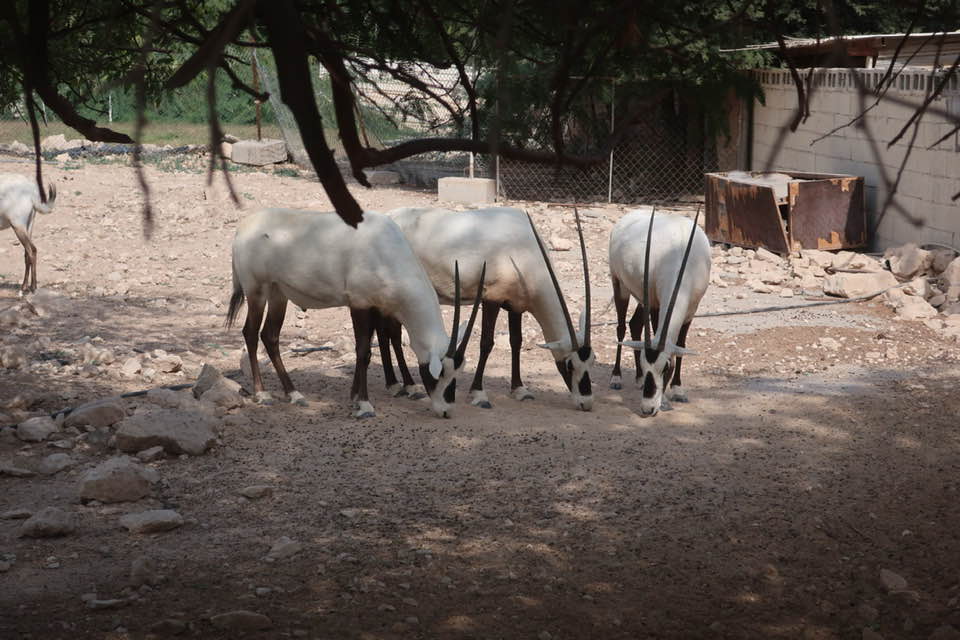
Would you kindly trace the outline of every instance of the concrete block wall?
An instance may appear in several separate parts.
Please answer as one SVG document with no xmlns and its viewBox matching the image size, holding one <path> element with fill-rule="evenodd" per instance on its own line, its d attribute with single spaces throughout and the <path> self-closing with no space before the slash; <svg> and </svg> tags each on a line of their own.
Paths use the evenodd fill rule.
<svg viewBox="0 0 960 640">
<path fill-rule="evenodd" d="M 925 99 L 927 89 L 940 80 L 940 74 L 931 78 L 928 68 L 908 68 L 901 73 L 886 95 L 897 100 L 883 99 L 865 115 L 866 129 L 849 125 L 822 139 L 817 138 L 847 123 L 875 101 L 873 91 L 886 69 L 822 69 L 813 74 L 809 116 L 794 133 L 787 129 L 795 116 L 797 93 L 787 69 L 763 69 L 755 71 L 765 93 L 765 101 L 754 103 L 753 119 L 752 170 L 774 169 L 859 175 L 865 178 L 867 212 L 870 229 L 877 229 L 872 239 L 876 250 L 911 242 L 939 242 L 960 248 L 960 200 L 952 201 L 951 197 L 960 191 L 960 135 L 955 131 L 946 141 L 931 145 L 954 127 L 945 116 L 927 112 L 923 117 L 898 186 L 895 201 L 913 216 L 923 220 L 923 226 L 914 226 L 892 206 L 882 217 L 880 213 L 889 194 L 886 180 L 895 181 L 913 135 L 913 126 L 892 148 L 886 146 Z M 960 115 L 960 86 L 955 75 L 931 107 L 947 111 L 955 116 Z M 861 101 L 855 75 L 872 92 Z"/>
</svg>

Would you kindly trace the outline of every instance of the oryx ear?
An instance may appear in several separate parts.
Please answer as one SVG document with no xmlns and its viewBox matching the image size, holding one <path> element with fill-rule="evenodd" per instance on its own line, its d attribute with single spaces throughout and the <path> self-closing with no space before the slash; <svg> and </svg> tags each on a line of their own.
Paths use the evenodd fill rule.
<svg viewBox="0 0 960 640">
<path fill-rule="evenodd" d="M 430 355 L 430 359 L 428 368 L 430 373 L 432 377 L 438 380 L 442 372 L 443 366 L 441 360 L 436 354 L 432 353 Z"/>
<path fill-rule="evenodd" d="M 552 350 L 557 349 L 561 349 L 566 344 L 565 341 L 556 341 L 552 342 L 539 344 L 537 346 L 544 349 L 550 349 Z"/>
<path fill-rule="evenodd" d="M 642 341 L 629 340 L 619 341 L 618 345 L 619 344 L 629 348 L 637 350 L 641 349 L 645 347 L 645 343 Z"/>
</svg>

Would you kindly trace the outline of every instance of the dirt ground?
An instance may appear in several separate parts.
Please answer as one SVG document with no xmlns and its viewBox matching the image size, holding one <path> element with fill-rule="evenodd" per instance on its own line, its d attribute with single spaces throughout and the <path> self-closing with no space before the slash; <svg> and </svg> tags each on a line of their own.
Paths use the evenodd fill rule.
<svg viewBox="0 0 960 640">
<path fill-rule="evenodd" d="M 486 374 L 493 410 L 471 407 L 465 400 L 479 335 L 472 340 L 455 416 L 448 421 L 434 417 L 427 402 L 387 397 L 376 352 L 369 376 L 376 419 L 351 419 L 348 395 L 354 357 L 349 316 L 345 309 L 288 313 L 282 347 L 327 345 L 331 349 L 285 359 L 310 407 L 246 405 L 222 417 L 219 443 L 202 457 L 174 457 L 151 463 L 162 478 L 152 497 L 133 503 L 81 504 L 77 490 L 82 473 L 114 453 L 101 438 L 73 437 L 73 467 L 51 476 L 0 477 L 0 512 L 56 506 L 77 514 L 78 532 L 60 539 L 19 538 L 20 520 L 0 519 L 0 627 L 0 638 L 52 638 L 237 637 L 239 631 L 214 628 L 209 617 L 239 608 L 267 615 L 273 626 L 250 637 L 379 638 L 960 638 L 960 450 L 958 349 L 918 322 L 901 322 L 880 302 L 695 320 L 688 345 L 700 353 L 684 360 L 684 383 L 691 401 L 650 419 L 639 418 L 632 356 L 627 357 L 623 392 L 607 389 L 616 342 L 612 325 L 596 326 L 595 411 L 575 412 L 531 317 L 524 320 L 523 379 L 537 398 L 521 403 L 509 398 L 509 349 L 503 317 Z M 151 242 L 143 239 L 140 191 L 131 168 L 118 164 L 47 165 L 46 176 L 60 187 L 55 212 L 38 220 L 39 278 L 47 313 L 2 337 L 25 347 L 35 363 L 0 372 L 0 425 L 130 391 L 193 381 L 203 362 L 236 372 L 242 343 L 239 328 L 222 328 L 230 284 L 230 245 L 237 220 L 262 206 L 330 208 L 317 183 L 268 171 L 234 175 L 243 210 L 233 207 L 222 188 L 205 189 L 202 173 L 148 171 L 157 223 Z M 606 263 L 607 235 L 623 208 L 598 204 L 585 219 L 597 324 L 613 320 Z M 135 536 L 118 525 L 122 514 L 160 507 L 177 509 L 187 525 L 164 533 Z M 0 234 L 0 310 L 15 303 L 24 261 L 10 231 Z M 435 194 L 405 188 L 354 188 L 362 205 L 373 210 L 435 203 Z M 792 302 L 736 286 L 708 291 L 701 312 Z M 545 234 L 575 239 L 571 208 L 523 202 Z M 120 366 L 133 355 L 147 360 L 156 348 L 182 357 L 181 373 L 124 376 Z M 571 306 L 578 314 L 583 299 L 579 254 L 553 252 Z M 0 438 L 0 459 L 30 468 L 57 448 Z M 161 577 L 153 587 L 130 588 L 131 563 L 143 556 L 158 564 Z M 265 562 L 270 546 L 286 535 L 304 548 L 286 560 Z M 85 341 L 114 353 L 115 362 L 82 363 Z M 249 485 L 271 485 L 274 494 L 253 501 L 237 493 Z M 80 596 L 122 600 L 115 608 L 90 609 Z M 31 164 L 3 161 L 0 171 L 30 174 Z M 903 577 L 905 586 L 882 581 L 882 569 Z M 822 336 L 840 341 L 835 351 L 817 344 Z M 280 390 L 275 374 L 266 368 L 267 388 Z M 145 399 L 125 400 L 131 413 Z"/>
</svg>

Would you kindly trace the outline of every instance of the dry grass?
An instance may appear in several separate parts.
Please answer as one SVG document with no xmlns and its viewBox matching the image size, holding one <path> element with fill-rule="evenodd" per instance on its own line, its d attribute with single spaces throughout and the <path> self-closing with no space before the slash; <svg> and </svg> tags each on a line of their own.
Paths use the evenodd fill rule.
<svg viewBox="0 0 960 640">
<path fill-rule="evenodd" d="M 150 122 L 144 132 L 144 142 L 150 144 L 171 145 L 204 144 L 208 142 L 209 130 L 205 123 Z M 0 124 L 0 144 L 18 141 L 28 145 L 32 145 L 32 136 L 29 124 L 19 120 L 2 120 Z M 69 140 L 81 137 L 76 131 L 60 122 L 51 122 L 46 125 L 41 125 L 41 139 L 50 136 L 62 134 Z M 237 124 L 224 124 L 224 132 L 242 139 L 255 139 L 257 134 L 255 125 Z M 134 126 L 132 122 L 99 123 L 132 137 Z M 261 130 L 263 138 L 283 139 L 279 126 L 272 124 L 265 124 Z"/>
</svg>

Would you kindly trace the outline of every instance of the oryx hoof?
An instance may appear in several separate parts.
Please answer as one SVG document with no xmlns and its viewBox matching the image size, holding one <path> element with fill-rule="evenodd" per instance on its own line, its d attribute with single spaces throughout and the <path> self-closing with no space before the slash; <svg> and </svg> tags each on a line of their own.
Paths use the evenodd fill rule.
<svg viewBox="0 0 960 640">
<path fill-rule="evenodd" d="M 484 390 L 470 390 L 471 401 L 471 405 L 485 409 L 492 409 L 492 404 L 489 400 Z"/>
<path fill-rule="evenodd" d="M 254 403 L 262 405 L 267 406 L 275 404 L 275 401 L 271 394 L 267 391 L 260 391 L 255 394 L 254 399 Z"/>
<path fill-rule="evenodd" d="M 289 402 L 297 406 L 304 407 L 310 406 L 307 400 L 299 391 L 294 391 L 289 394 Z"/>
<path fill-rule="evenodd" d="M 357 403 L 357 407 L 353 414 L 354 417 L 358 419 L 363 419 L 375 417 L 375 412 L 372 404 L 367 401 L 361 401 Z"/>
<path fill-rule="evenodd" d="M 422 387 L 418 385 L 409 385 L 404 387 L 404 390 L 409 399 L 414 400 L 419 400 L 427 397 L 427 395 Z"/>
<path fill-rule="evenodd" d="M 400 383 L 396 383 L 388 386 L 387 389 L 388 393 L 393 397 L 402 397 L 410 395 L 405 387 Z"/>
<path fill-rule="evenodd" d="M 660 411 L 664 412 L 668 411 L 672 411 L 673 409 L 672 405 L 668 399 L 664 396 L 661 401 Z"/>
<path fill-rule="evenodd" d="M 681 386 L 677 386 L 669 389 L 668 394 L 669 400 L 677 402 L 685 403 L 689 402 L 688 396 Z"/>
<path fill-rule="evenodd" d="M 622 380 L 620 376 L 612 376 L 609 385 L 610 389 L 616 390 L 620 390 L 623 388 L 622 384 Z"/>
<path fill-rule="evenodd" d="M 527 389 L 524 386 L 518 387 L 511 392 L 511 396 L 516 400 L 522 401 L 534 399 L 534 395 Z"/>
</svg>

